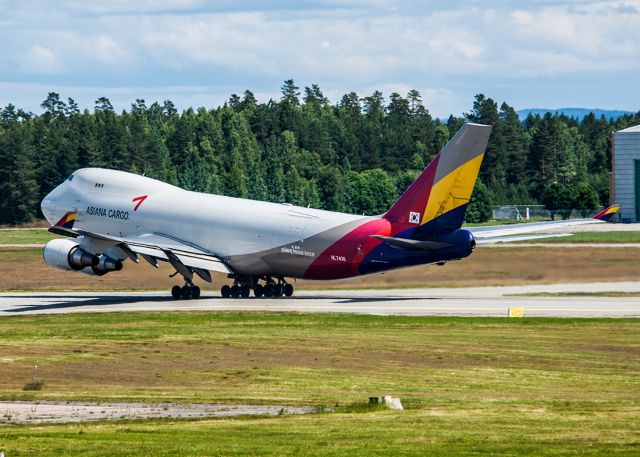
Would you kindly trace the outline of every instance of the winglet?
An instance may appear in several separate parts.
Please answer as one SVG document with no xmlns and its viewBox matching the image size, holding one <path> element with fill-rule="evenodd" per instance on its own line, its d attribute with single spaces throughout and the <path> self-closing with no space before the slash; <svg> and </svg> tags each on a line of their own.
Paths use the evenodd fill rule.
<svg viewBox="0 0 640 457">
<path fill-rule="evenodd" d="M 593 217 L 592 219 L 601 220 L 599 221 L 609 222 L 612 217 L 617 213 L 620 208 L 620 205 L 616 204 L 613 205 L 603 210 L 594 216 Z"/>
<path fill-rule="evenodd" d="M 68 212 L 56 223 L 54 227 L 68 229 L 72 229 L 76 219 L 77 215 L 77 211 L 71 211 L 69 212 Z"/>
</svg>

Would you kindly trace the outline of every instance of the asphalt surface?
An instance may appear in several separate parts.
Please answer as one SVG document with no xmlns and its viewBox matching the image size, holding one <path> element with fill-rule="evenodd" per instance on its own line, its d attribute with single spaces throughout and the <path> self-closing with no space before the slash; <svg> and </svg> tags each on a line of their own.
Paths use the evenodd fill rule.
<svg viewBox="0 0 640 457">
<path fill-rule="evenodd" d="M 468 316 L 506 316 L 510 307 L 522 307 L 526 316 L 581 317 L 640 317 L 640 282 L 538 285 L 495 287 L 370 290 L 300 291 L 290 298 L 255 299 L 221 299 L 217 292 L 203 291 L 203 297 L 197 300 L 173 300 L 167 292 L 63 292 L 41 293 L 0 293 L 0 316 L 86 312 L 165 311 L 190 311 L 194 310 L 217 311 L 231 310 L 238 311 L 296 312 L 336 312 L 381 315 Z M 521 296 L 521 294 L 556 293 L 604 293 L 608 292 L 638 293 L 637 297 L 566 296 L 559 297 Z"/>
</svg>

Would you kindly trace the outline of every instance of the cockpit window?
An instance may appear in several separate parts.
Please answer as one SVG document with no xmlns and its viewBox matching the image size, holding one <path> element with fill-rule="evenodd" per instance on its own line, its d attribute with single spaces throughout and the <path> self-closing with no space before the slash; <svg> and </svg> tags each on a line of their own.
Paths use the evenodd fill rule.
<svg viewBox="0 0 640 457">
<path fill-rule="evenodd" d="M 67 179 L 67 181 L 72 181 L 72 180 L 74 176 L 73 172 Z"/>
</svg>

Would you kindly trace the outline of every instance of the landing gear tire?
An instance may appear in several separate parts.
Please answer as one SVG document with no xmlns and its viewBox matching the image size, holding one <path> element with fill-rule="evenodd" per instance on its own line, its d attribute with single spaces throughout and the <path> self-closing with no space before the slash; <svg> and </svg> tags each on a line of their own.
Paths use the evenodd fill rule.
<svg viewBox="0 0 640 457">
<path fill-rule="evenodd" d="M 201 293 L 199 286 L 192 286 L 191 289 L 191 294 L 190 294 L 192 299 L 197 299 L 200 297 Z"/>
<path fill-rule="evenodd" d="M 172 297 L 177 300 L 178 298 L 179 300 L 182 296 L 182 289 L 180 286 L 176 285 L 172 287 L 171 292 Z"/>
<path fill-rule="evenodd" d="M 231 287 L 231 296 L 234 298 L 239 298 L 241 291 L 239 286 L 235 285 Z"/>
<path fill-rule="evenodd" d="M 244 298 L 248 298 L 250 295 L 250 288 L 246 286 L 242 287 L 241 286 L 240 293 L 241 297 Z"/>
<path fill-rule="evenodd" d="M 254 293 L 255 297 L 260 298 L 263 296 L 264 292 L 264 288 L 262 285 L 258 284 L 254 289 Z"/>
<path fill-rule="evenodd" d="M 290 284 L 285 284 L 283 288 L 283 292 L 286 297 L 290 297 L 293 295 L 294 289 L 292 285 Z"/>
<path fill-rule="evenodd" d="M 191 298 L 191 287 L 187 285 L 186 285 L 181 288 L 181 298 L 183 299 L 187 299 Z"/>
<path fill-rule="evenodd" d="M 266 284 L 268 285 L 264 286 L 264 297 L 269 298 L 274 296 L 274 288 L 275 288 L 274 284 Z"/>
<path fill-rule="evenodd" d="M 281 284 L 277 284 L 274 288 L 274 296 L 280 298 L 278 297 L 282 297 L 283 293 L 283 285 Z"/>
<path fill-rule="evenodd" d="M 230 298 L 231 296 L 231 287 L 227 285 L 224 285 L 221 289 L 221 294 L 223 298 Z"/>
</svg>

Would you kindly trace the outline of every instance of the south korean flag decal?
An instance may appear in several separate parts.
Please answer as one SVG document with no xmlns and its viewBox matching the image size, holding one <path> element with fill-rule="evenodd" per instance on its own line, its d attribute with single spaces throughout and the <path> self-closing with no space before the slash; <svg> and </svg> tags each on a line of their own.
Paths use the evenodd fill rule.
<svg viewBox="0 0 640 457">
<path fill-rule="evenodd" d="M 410 212 L 409 215 L 409 221 L 410 223 L 419 224 L 420 222 L 420 216 L 421 216 L 419 212 Z"/>
</svg>

